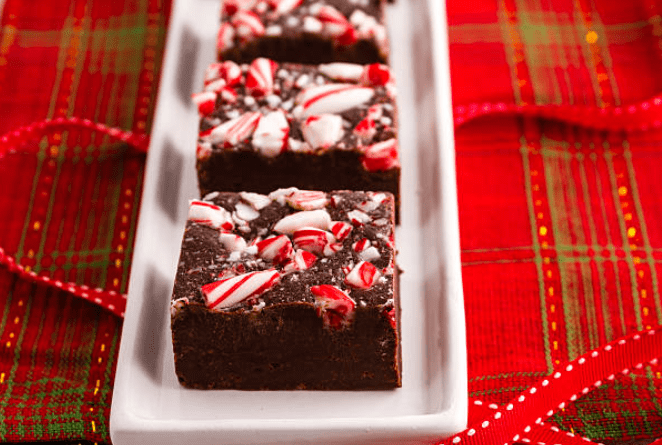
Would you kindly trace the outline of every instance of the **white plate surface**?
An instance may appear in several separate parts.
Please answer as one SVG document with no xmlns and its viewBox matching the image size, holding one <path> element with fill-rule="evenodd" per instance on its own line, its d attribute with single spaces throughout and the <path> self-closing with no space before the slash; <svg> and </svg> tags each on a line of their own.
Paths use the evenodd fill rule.
<svg viewBox="0 0 662 445">
<path fill-rule="evenodd" d="M 290 444 L 294 443 L 353 444 L 419 444 L 432 443 L 464 428 L 467 414 L 467 376 L 464 316 L 460 262 L 451 107 L 444 4 L 437 0 L 398 0 L 387 9 L 392 51 L 391 61 L 398 87 L 402 176 L 402 222 L 395 235 L 401 274 L 403 388 L 389 391 L 328 392 L 308 391 L 201 391 L 182 388 L 175 378 L 169 318 L 169 303 L 189 199 L 197 197 L 194 149 L 199 116 L 190 102 L 190 93 L 201 89 L 204 69 L 215 57 L 214 43 L 219 14 L 219 0 L 176 0 L 173 8 L 155 121 L 149 154 L 125 320 L 114 388 L 110 425 L 113 444 Z"/>
</svg>

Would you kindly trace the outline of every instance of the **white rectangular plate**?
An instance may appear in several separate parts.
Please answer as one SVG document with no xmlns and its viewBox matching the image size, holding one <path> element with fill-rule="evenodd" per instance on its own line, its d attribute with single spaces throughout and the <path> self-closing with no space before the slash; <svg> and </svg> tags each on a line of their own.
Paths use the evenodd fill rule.
<svg viewBox="0 0 662 445">
<path fill-rule="evenodd" d="M 219 0 L 176 0 L 173 7 L 155 121 L 149 153 L 125 319 L 114 389 L 110 425 L 113 444 L 274 444 L 315 443 L 334 444 L 375 443 L 422 444 L 434 442 L 464 428 L 467 414 L 467 373 L 462 286 L 460 265 L 453 139 L 444 4 L 437 0 L 399 0 L 387 10 L 392 51 L 392 64 L 398 87 L 402 180 L 401 226 L 397 229 L 398 261 L 401 268 L 403 387 L 388 391 L 201 391 L 182 388 L 175 378 L 169 318 L 170 298 L 189 199 L 198 197 L 195 170 L 195 145 L 198 123 L 197 111 L 190 102 L 190 93 L 201 90 L 204 68 L 215 59 L 215 36 L 219 23 Z"/>
</svg>

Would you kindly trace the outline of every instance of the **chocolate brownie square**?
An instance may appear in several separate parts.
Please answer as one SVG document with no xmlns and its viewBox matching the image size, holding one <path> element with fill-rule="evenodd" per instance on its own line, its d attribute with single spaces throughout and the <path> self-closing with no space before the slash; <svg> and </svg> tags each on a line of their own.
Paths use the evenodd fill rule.
<svg viewBox="0 0 662 445">
<path fill-rule="evenodd" d="M 394 247 L 394 202 L 391 194 L 378 192 L 337 191 L 329 193 L 288 188 L 278 190 L 267 195 L 252 193 L 211 193 L 205 201 L 191 201 L 171 303 L 171 322 L 176 374 L 182 386 L 201 389 L 283 390 L 288 389 L 333 390 L 386 389 L 401 386 L 398 279 Z"/>
<path fill-rule="evenodd" d="M 364 64 L 375 63 L 387 63 L 389 54 L 389 47 L 384 20 L 384 6 L 382 0 L 223 0 L 222 5 L 221 22 L 217 43 L 219 60 L 231 60 L 245 64 L 256 58 L 265 57 L 282 62 L 313 64 L 336 62 L 347 62 Z"/>
<path fill-rule="evenodd" d="M 207 71 L 204 91 L 193 96 L 201 115 L 197 155 L 197 169 L 201 196 L 216 190 L 240 192 L 245 190 L 264 194 L 279 188 L 292 186 L 304 189 L 328 191 L 345 189 L 387 191 L 395 195 L 398 203 L 400 170 L 394 83 L 388 67 L 378 64 L 364 65 L 337 63 L 314 66 L 277 63 L 261 57 L 250 64 L 238 65 L 230 61 L 212 64 Z"/>
</svg>

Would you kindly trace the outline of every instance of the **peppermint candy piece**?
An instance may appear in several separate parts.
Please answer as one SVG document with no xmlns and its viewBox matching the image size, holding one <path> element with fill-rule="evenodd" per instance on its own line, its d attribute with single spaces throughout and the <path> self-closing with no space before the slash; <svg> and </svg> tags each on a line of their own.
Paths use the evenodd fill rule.
<svg viewBox="0 0 662 445">
<path fill-rule="evenodd" d="M 308 117 L 313 115 L 328 114 L 339 114 L 351 109 L 361 106 L 371 100 L 374 95 L 374 89 L 350 84 L 340 83 L 315 86 L 302 90 L 297 97 L 295 102 L 302 107 L 302 117 Z"/>
<path fill-rule="evenodd" d="M 374 120 L 368 117 L 366 117 L 357 124 L 353 131 L 354 134 L 360 138 L 366 141 L 372 140 L 377 132 L 376 124 Z"/>
<path fill-rule="evenodd" d="M 216 103 L 217 93 L 209 91 L 207 92 L 196 93 L 192 94 L 192 101 L 197 105 L 199 114 L 201 116 L 206 116 L 213 112 Z"/>
<path fill-rule="evenodd" d="M 373 261 L 382 257 L 379 251 L 376 247 L 372 246 L 370 246 L 360 252 L 359 253 L 359 258 L 364 261 Z"/>
<path fill-rule="evenodd" d="M 317 256 L 310 252 L 303 250 L 299 249 L 295 251 L 294 258 L 283 266 L 283 272 L 287 273 L 300 270 L 305 270 L 311 267 L 317 260 Z"/>
<path fill-rule="evenodd" d="M 310 11 L 318 20 L 324 24 L 324 31 L 331 36 L 336 38 L 338 44 L 345 45 L 349 45 L 356 42 L 356 33 L 350 22 L 347 19 L 339 10 L 329 5 L 323 5 L 318 3 L 310 7 Z M 349 33 L 353 37 L 348 37 Z M 353 42 L 350 38 L 354 38 Z"/>
<path fill-rule="evenodd" d="M 333 114 L 323 114 L 308 117 L 301 125 L 302 133 L 306 142 L 314 149 L 328 149 L 341 140 L 344 135 L 343 121 L 341 116 Z"/>
<path fill-rule="evenodd" d="M 260 112 L 247 112 L 240 116 L 225 122 L 212 129 L 208 135 L 201 135 L 202 138 L 212 143 L 222 143 L 230 147 L 236 145 L 240 142 L 245 140 L 252 135 L 257 126 L 261 116 Z"/>
<path fill-rule="evenodd" d="M 371 242 L 370 240 L 366 238 L 362 238 L 362 239 L 352 244 L 352 248 L 354 251 L 359 253 L 363 251 L 371 246 Z"/>
<path fill-rule="evenodd" d="M 376 143 L 362 149 L 363 155 L 361 159 L 363 167 L 368 171 L 380 171 L 389 170 L 400 166 L 397 142 L 395 138 Z"/>
<path fill-rule="evenodd" d="M 220 52 L 224 51 L 234 46 L 235 29 L 234 26 L 229 23 L 222 23 L 219 29 L 217 37 L 217 47 Z"/>
<path fill-rule="evenodd" d="M 292 11 L 299 6 L 302 2 L 302 0 L 268 0 L 268 4 L 276 15 L 279 16 L 284 15 Z"/>
<path fill-rule="evenodd" d="M 230 231 L 234 230 L 234 223 L 230 214 L 226 209 L 204 201 L 192 200 L 189 204 L 188 220 L 194 222 L 211 227 L 215 229 Z"/>
<path fill-rule="evenodd" d="M 347 213 L 347 216 L 354 225 L 361 226 L 371 221 L 371 217 L 364 212 L 355 209 Z"/>
<path fill-rule="evenodd" d="M 198 160 L 202 160 L 207 158 L 211 155 L 212 149 L 212 145 L 208 142 L 200 141 L 197 143 L 196 150 L 196 157 Z"/>
<path fill-rule="evenodd" d="M 354 288 L 363 289 L 370 289 L 377 281 L 380 278 L 381 274 L 373 264 L 365 261 L 360 261 L 347 275 L 345 281 L 346 284 Z"/>
<path fill-rule="evenodd" d="M 364 70 L 364 66 L 359 64 L 345 63 L 337 62 L 339 63 L 322 64 L 318 66 L 318 71 L 333 80 L 337 81 L 354 82 L 359 82 Z"/>
<path fill-rule="evenodd" d="M 270 204 L 272 200 L 268 196 L 261 194 L 250 192 L 240 192 L 239 194 L 243 201 L 244 201 L 251 205 L 254 209 L 259 211 L 264 208 Z"/>
<path fill-rule="evenodd" d="M 262 97 L 270 94 L 273 92 L 274 76 L 278 66 L 275 61 L 265 58 L 257 58 L 250 65 L 245 84 L 247 90 L 253 97 Z"/>
<path fill-rule="evenodd" d="M 257 251 L 259 257 L 277 264 L 282 264 L 292 259 L 294 252 L 290 239 L 285 235 L 280 235 L 265 239 L 256 243 Z"/>
<path fill-rule="evenodd" d="M 257 296 L 268 290 L 280 281 L 280 274 L 274 269 L 270 269 L 265 271 L 259 271 L 251 272 L 229 278 L 219 280 L 202 286 L 201 291 L 205 299 L 207 307 L 213 310 L 219 310 L 231 307 L 250 297 Z"/>
<path fill-rule="evenodd" d="M 220 85 L 234 86 L 239 84 L 242 82 L 243 78 L 241 67 L 233 61 L 222 61 L 224 62 L 213 63 L 208 66 L 205 72 L 204 84 L 207 86 L 215 82 L 220 81 Z"/>
<path fill-rule="evenodd" d="M 337 329 L 349 324 L 353 317 L 356 305 L 355 301 L 345 292 L 333 285 L 319 285 L 310 287 L 311 292 L 315 299 L 315 306 L 317 315 L 323 318 L 325 326 Z"/>
<path fill-rule="evenodd" d="M 222 0 L 222 16 L 231 16 L 235 14 L 240 10 L 247 10 L 252 8 L 257 2 L 257 0 Z"/>
<path fill-rule="evenodd" d="M 261 154 L 269 158 L 277 156 L 286 150 L 289 133 L 289 125 L 285 115 L 282 110 L 277 110 L 260 117 L 259 122 L 252 137 L 252 145 L 259 150 Z"/>
<path fill-rule="evenodd" d="M 238 235 L 231 233 L 225 232 L 221 232 L 219 236 L 219 240 L 225 249 L 231 252 L 238 251 L 244 251 L 247 246 L 246 242 L 244 238 Z"/>
<path fill-rule="evenodd" d="M 261 20 L 257 14 L 251 11 L 245 10 L 240 10 L 234 14 L 231 20 L 231 23 L 234 27 L 236 35 L 242 40 L 246 41 L 252 38 L 261 36 L 265 34 L 265 28 Z"/>
<path fill-rule="evenodd" d="M 327 247 L 336 241 L 332 233 L 316 228 L 306 227 L 293 232 L 293 242 L 295 247 L 318 255 L 327 255 L 335 252 L 327 250 Z"/>
<path fill-rule="evenodd" d="M 389 82 L 390 78 L 390 71 L 387 66 L 382 64 L 375 63 L 365 66 L 363 71 L 360 77 L 360 81 L 363 85 L 376 87 L 377 86 L 385 86 Z"/>
<path fill-rule="evenodd" d="M 396 329 L 396 323 L 395 308 L 393 308 L 387 311 L 384 311 L 384 315 L 393 329 Z"/>
<path fill-rule="evenodd" d="M 345 239 L 353 229 L 352 225 L 345 222 L 340 221 L 332 222 L 330 229 L 331 231 L 338 241 L 341 241 Z"/>
<path fill-rule="evenodd" d="M 285 202 L 291 207 L 298 210 L 304 210 L 309 211 L 311 210 L 322 209 L 327 205 L 328 201 L 326 193 L 319 191 L 300 190 L 294 189 L 289 195 L 285 196 Z"/>
<path fill-rule="evenodd" d="M 327 230 L 330 226 L 331 222 L 331 218 L 329 214 L 326 210 L 320 209 L 319 210 L 303 211 L 297 212 L 286 216 L 280 220 L 274 225 L 273 230 L 278 233 L 291 235 L 295 233 L 296 231 L 306 227 L 311 228 L 315 228 L 323 230 Z"/>
</svg>

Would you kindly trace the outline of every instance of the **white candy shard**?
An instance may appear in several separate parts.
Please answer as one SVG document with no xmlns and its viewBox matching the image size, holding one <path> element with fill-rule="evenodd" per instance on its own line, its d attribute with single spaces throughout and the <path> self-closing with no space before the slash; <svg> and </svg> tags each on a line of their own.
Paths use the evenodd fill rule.
<svg viewBox="0 0 662 445">
<path fill-rule="evenodd" d="M 261 154 L 267 157 L 274 157 L 286 150 L 289 133 L 289 126 L 284 113 L 279 109 L 261 117 L 253 135 L 252 145 L 259 150 Z"/>
<path fill-rule="evenodd" d="M 296 103 L 303 107 L 303 117 L 324 114 L 339 114 L 346 111 L 363 105 L 372 99 L 374 93 L 374 89 L 351 84 L 338 83 L 334 84 L 328 84 L 310 87 L 300 92 L 296 99 Z"/>
<path fill-rule="evenodd" d="M 253 37 L 258 37 L 264 35 L 265 31 L 265 28 L 261 20 L 258 15 L 251 11 L 244 10 L 240 10 L 232 17 L 231 22 L 235 29 L 236 34 L 243 40 L 246 40 Z"/>
<path fill-rule="evenodd" d="M 326 193 L 319 191 L 299 190 L 295 189 L 289 195 L 285 196 L 285 202 L 293 208 L 299 210 L 311 210 L 322 209 L 327 205 L 328 201 Z"/>
<path fill-rule="evenodd" d="M 234 26 L 229 23 L 222 23 L 219 29 L 217 37 L 217 47 L 219 51 L 223 51 L 230 48 L 234 46 L 234 42 L 235 30 Z"/>
<path fill-rule="evenodd" d="M 201 290 L 208 307 L 213 310 L 219 310 L 231 307 L 252 296 L 260 295 L 278 283 L 280 279 L 279 273 L 274 268 L 264 271 L 251 272 L 229 278 L 216 281 L 202 286 Z"/>
<path fill-rule="evenodd" d="M 188 220 L 194 222 L 208 226 L 216 229 L 230 231 L 234 229 L 234 224 L 231 215 L 226 209 L 204 201 L 192 200 L 189 204 Z"/>
<path fill-rule="evenodd" d="M 237 251 L 244 251 L 247 246 L 246 242 L 244 238 L 238 235 L 232 233 L 224 232 L 220 232 L 219 239 L 224 248 L 232 252 Z"/>
<path fill-rule="evenodd" d="M 261 214 L 250 206 L 240 202 L 236 204 L 235 209 L 236 215 L 241 219 L 245 221 L 251 221 L 259 217 Z"/>
<path fill-rule="evenodd" d="M 388 140 L 376 143 L 362 149 L 363 153 L 362 162 L 363 167 L 369 171 L 389 170 L 390 169 L 400 167 L 397 139 L 393 138 Z"/>
<path fill-rule="evenodd" d="M 314 228 L 325 230 L 329 229 L 331 224 L 331 218 L 329 214 L 326 210 L 320 209 L 319 210 L 303 211 L 297 212 L 286 216 L 276 223 L 272 230 L 278 233 L 291 235 L 296 231 L 305 227 Z"/>
<path fill-rule="evenodd" d="M 381 256 L 377 248 L 373 246 L 371 246 L 359 252 L 359 257 L 364 261 L 373 261 L 377 259 L 381 258 Z"/>
<path fill-rule="evenodd" d="M 337 81 L 354 82 L 358 82 L 361 77 L 364 69 L 363 65 L 357 64 L 339 62 L 339 63 L 322 64 L 318 66 L 318 70 L 323 74 L 332 79 Z"/>
<path fill-rule="evenodd" d="M 256 210 L 260 210 L 264 208 L 270 204 L 272 200 L 268 196 L 261 194 L 250 192 L 240 192 L 239 194 L 242 199 L 249 204 Z"/>
<path fill-rule="evenodd" d="M 274 13 L 279 16 L 284 15 L 290 12 L 299 6 L 302 2 L 302 0 L 269 0 L 268 2 L 269 6 L 273 9 Z"/>
<path fill-rule="evenodd" d="M 304 138 L 313 149 L 326 149 L 331 147 L 343 138 L 344 134 L 343 123 L 341 116 L 333 114 L 323 114 L 308 117 L 301 125 L 301 128 Z"/>
<path fill-rule="evenodd" d="M 356 225 L 360 225 L 368 223 L 371 220 L 370 216 L 363 212 L 355 209 L 347 213 L 348 218 L 352 221 L 352 223 Z"/>
</svg>

